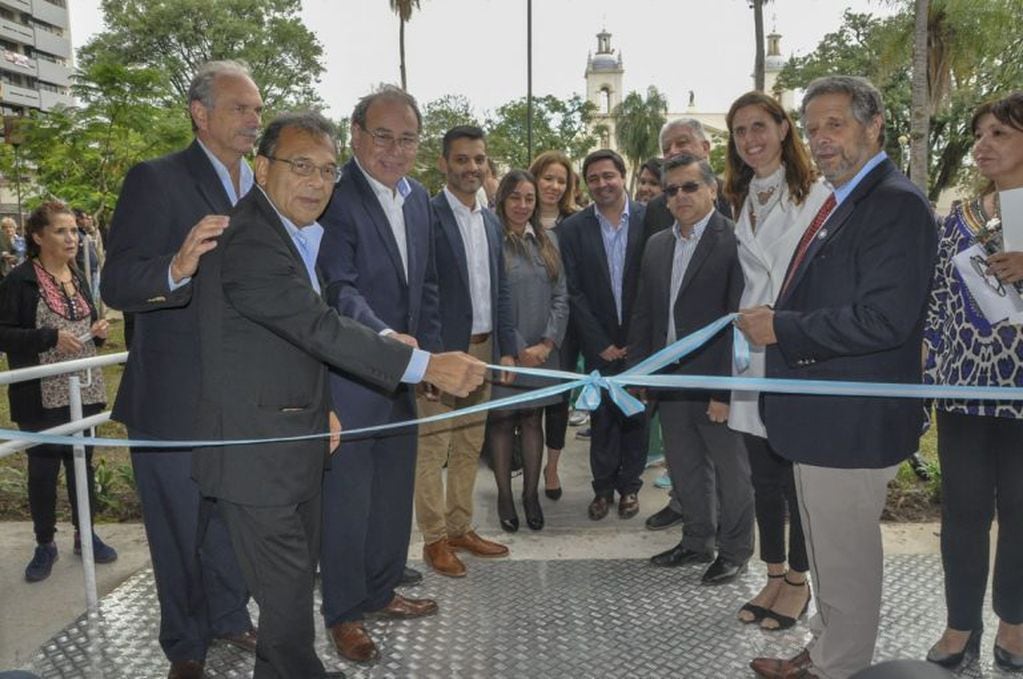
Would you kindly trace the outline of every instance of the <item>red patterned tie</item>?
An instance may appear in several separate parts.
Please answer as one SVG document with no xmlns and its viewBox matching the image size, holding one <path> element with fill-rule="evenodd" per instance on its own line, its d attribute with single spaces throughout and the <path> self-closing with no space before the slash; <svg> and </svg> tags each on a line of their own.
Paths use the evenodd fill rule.
<svg viewBox="0 0 1023 679">
<path fill-rule="evenodd" d="M 785 293 L 808 250 L 810 245 L 824 223 L 837 204 L 833 193 L 828 197 L 811 223 L 807 228 L 800 240 L 786 276 L 779 298 Z"/>
</svg>

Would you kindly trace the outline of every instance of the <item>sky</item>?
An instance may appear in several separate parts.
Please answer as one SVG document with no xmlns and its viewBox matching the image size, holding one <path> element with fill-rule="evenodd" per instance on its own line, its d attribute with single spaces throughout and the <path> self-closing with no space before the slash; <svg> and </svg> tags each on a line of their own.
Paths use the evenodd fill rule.
<svg viewBox="0 0 1023 679">
<path fill-rule="evenodd" d="M 612 33 L 611 46 L 623 55 L 625 92 L 644 91 L 652 84 L 668 96 L 670 112 L 684 112 L 692 89 L 697 111 L 722 113 L 739 94 L 751 89 L 754 56 L 753 15 L 746 0 L 533 0 L 533 94 L 563 97 L 585 93 L 584 73 L 588 53 L 596 49 L 596 35 L 603 27 Z M 526 93 L 526 0 L 423 0 L 405 29 L 408 89 L 423 104 L 448 94 L 464 94 L 480 116 Z M 348 116 L 357 99 L 382 82 L 399 82 L 398 20 L 384 0 L 303 0 L 302 17 L 323 45 L 325 69 L 318 90 L 332 117 Z M 786 0 L 765 6 L 765 32 L 777 27 L 784 56 L 811 53 L 823 36 L 839 27 L 844 8 L 881 15 L 893 10 L 880 0 Z M 72 41 L 76 49 L 103 28 L 99 0 L 70 0 Z"/>
</svg>

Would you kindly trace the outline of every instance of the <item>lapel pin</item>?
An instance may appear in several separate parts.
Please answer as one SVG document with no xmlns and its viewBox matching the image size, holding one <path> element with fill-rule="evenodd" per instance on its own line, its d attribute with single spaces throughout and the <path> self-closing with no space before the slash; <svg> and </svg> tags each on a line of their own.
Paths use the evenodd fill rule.
<svg viewBox="0 0 1023 679">
<path fill-rule="evenodd" d="M 822 229 L 817 236 L 818 239 L 822 240 L 826 238 L 827 236 L 827 229 Z"/>
</svg>

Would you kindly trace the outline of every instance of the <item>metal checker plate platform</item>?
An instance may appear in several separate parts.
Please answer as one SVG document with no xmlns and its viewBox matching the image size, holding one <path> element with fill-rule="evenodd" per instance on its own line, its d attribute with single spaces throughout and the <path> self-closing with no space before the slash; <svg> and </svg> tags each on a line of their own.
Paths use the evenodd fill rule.
<svg viewBox="0 0 1023 679">
<path fill-rule="evenodd" d="M 809 636 L 803 623 L 788 631 L 768 633 L 735 621 L 737 607 L 754 595 L 764 578 L 760 564 L 736 583 L 711 588 L 699 585 L 701 568 L 657 569 L 639 560 L 471 561 L 468 577 L 454 580 L 427 573 L 423 584 L 406 592 L 411 596 L 437 597 L 442 609 L 437 616 L 413 621 L 370 621 L 366 626 L 381 650 L 381 659 L 373 666 L 355 666 L 339 659 L 317 619 L 317 648 L 328 669 L 343 669 L 349 677 L 497 678 L 672 677 L 723 679 L 753 677 L 747 663 L 755 656 L 787 656 L 797 654 Z M 100 613 L 91 622 L 85 614 L 40 649 L 29 669 L 46 678 L 141 679 L 165 677 L 168 666 L 158 644 L 158 605 L 150 569 L 132 577 L 100 602 Z M 943 628 L 945 612 L 940 559 L 932 555 L 903 555 L 886 558 L 885 599 L 875 660 L 923 657 Z M 225 645 L 214 645 L 207 659 L 208 678 L 250 678 L 253 656 Z M 993 666 L 988 634 L 979 659 L 962 668 L 959 676 L 973 678 L 1005 676 Z M 988 604 L 986 629 L 997 629 Z"/>
</svg>

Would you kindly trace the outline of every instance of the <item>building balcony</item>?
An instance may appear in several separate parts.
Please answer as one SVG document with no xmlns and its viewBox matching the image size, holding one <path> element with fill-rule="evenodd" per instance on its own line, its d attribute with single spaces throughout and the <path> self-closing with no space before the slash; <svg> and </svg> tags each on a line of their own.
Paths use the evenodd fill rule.
<svg viewBox="0 0 1023 679">
<path fill-rule="evenodd" d="M 33 107 L 37 108 L 40 107 L 40 101 L 39 92 L 36 90 L 17 86 L 4 82 L 0 84 L 0 101 L 12 105 Z"/>
<path fill-rule="evenodd" d="M 6 7 L 16 11 L 20 11 L 30 13 L 32 12 L 32 5 L 31 0 L 0 0 L 0 6 Z"/>
<path fill-rule="evenodd" d="M 2 49 L 0 49 L 0 70 L 2 70 L 26 76 L 37 77 L 38 72 L 36 60 L 23 54 Z"/>
<path fill-rule="evenodd" d="M 37 69 L 37 76 L 40 80 L 57 85 L 67 87 L 72 85 L 71 75 L 73 71 L 69 66 L 57 63 L 44 59 L 38 59 L 36 63 Z"/>
<path fill-rule="evenodd" d="M 0 19 L 0 37 L 16 43 L 33 46 L 35 45 L 35 32 L 33 28 L 28 26 L 5 19 Z"/>
<path fill-rule="evenodd" d="M 63 7 L 44 0 L 32 0 L 32 14 L 39 20 L 64 29 L 67 29 L 69 25 L 67 6 Z"/>
<path fill-rule="evenodd" d="M 46 90 L 41 90 L 38 92 L 39 98 L 39 105 L 42 111 L 48 111 L 58 106 L 64 106 L 69 107 L 74 106 L 74 100 L 72 96 L 68 94 L 64 94 L 53 92 Z"/>
<path fill-rule="evenodd" d="M 59 36 L 44 30 L 35 30 L 35 47 L 39 50 L 67 59 L 71 58 L 71 47 L 69 35 Z"/>
</svg>

